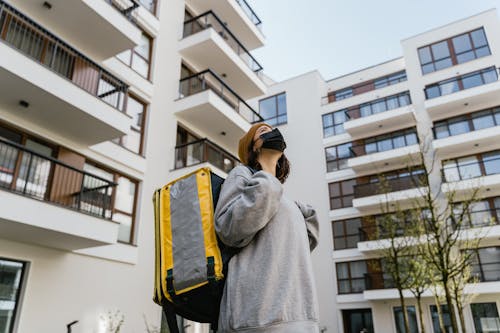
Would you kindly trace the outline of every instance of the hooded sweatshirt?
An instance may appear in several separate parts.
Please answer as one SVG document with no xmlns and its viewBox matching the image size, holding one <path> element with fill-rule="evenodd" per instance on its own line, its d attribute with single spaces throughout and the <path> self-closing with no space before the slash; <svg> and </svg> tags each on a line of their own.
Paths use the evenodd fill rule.
<svg viewBox="0 0 500 333">
<path fill-rule="evenodd" d="M 231 171 L 223 184 L 215 214 L 216 231 L 221 240 L 227 245 L 241 248 L 240 252 L 231 258 L 221 304 L 219 320 L 219 330 L 224 333 L 238 332 L 297 333 L 318 332 L 318 307 L 310 253 L 317 244 L 318 234 L 318 224 L 315 211 L 309 206 L 291 201 L 283 195 L 283 186 L 275 176 L 263 171 L 253 173 L 245 166 L 238 166 Z"/>
</svg>

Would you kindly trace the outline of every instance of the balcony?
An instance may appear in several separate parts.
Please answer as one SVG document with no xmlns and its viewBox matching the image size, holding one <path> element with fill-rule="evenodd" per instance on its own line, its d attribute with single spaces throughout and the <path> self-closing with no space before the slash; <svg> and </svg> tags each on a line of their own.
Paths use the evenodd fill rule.
<svg viewBox="0 0 500 333">
<path fill-rule="evenodd" d="M 440 158 L 446 158 L 459 155 L 464 151 L 471 153 L 481 152 L 487 146 L 488 150 L 495 149 L 500 149 L 500 107 L 474 112 L 466 115 L 440 121 L 434 123 L 434 135 L 436 139 L 433 142 L 433 147 L 437 152 Z"/>
<path fill-rule="evenodd" d="M 500 151 L 494 151 L 476 155 L 467 156 L 446 161 L 443 161 L 442 178 L 444 182 L 442 186 L 443 192 L 453 196 L 454 200 L 463 200 L 470 196 L 475 190 L 479 190 L 477 196 L 500 196 Z"/>
<path fill-rule="evenodd" d="M 210 11 L 184 22 L 183 38 L 179 43 L 179 51 L 184 59 L 185 59 L 196 68 L 210 68 L 215 72 L 224 77 L 226 82 L 237 91 L 246 100 L 264 94 L 266 90 L 266 86 L 259 77 L 262 73 L 262 67 L 253 57 L 250 53 L 218 17 L 211 11 Z"/>
<path fill-rule="evenodd" d="M 484 69 L 430 85 L 425 88 L 426 100 L 424 104 L 431 118 L 435 120 L 466 113 L 470 113 L 471 110 L 489 107 L 496 105 L 500 105 L 500 83 L 498 80 L 498 69 L 494 67 Z"/>
<path fill-rule="evenodd" d="M 227 25 L 235 35 L 239 37 L 242 43 L 250 50 L 264 46 L 265 38 L 262 32 L 262 23 L 260 19 L 254 11 L 249 5 L 246 0 L 226 0 L 222 1 L 218 0 L 188 0 L 186 1 L 196 13 L 203 13 L 211 10 L 217 14 Z"/>
<path fill-rule="evenodd" d="M 9 6 L 3 4 L 3 11 L 0 15 L 0 55 L 0 84 L 2 88 L 0 115 L 14 123 L 30 122 L 45 129 L 62 135 L 84 145 L 91 145 L 122 136 L 129 131 L 131 120 L 123 111 L 128 88 L 125 83 L 55 36 Z"/>
<path fill-rule="evenodd" d="M 358 110 L 350 110 L 346 113 L 351 117 L 348 121 L 344 123 L 344 129 L 350 134 L 353 139 L 361 138 L 368 133 L 371 135 L 376 135 L 396 131 L 404 128 L 413 127 L 417 124 L 414 115 L 412 106 L 403 106 L 379 113 L 375 113 L 365 116 L 361 116 Z"/>
<path fill-rule="evenodd" d="M 409 130 L 394 132 L 386 135 L 369 138 L 370 139 L 360 140 L 361 144 L 354 145 L 350 148 L 353 157 L 348 160 L 348 166 L 358 173 L 358 174 L 380 172 L 386 169 L 392 169 L 401 168 L 420 163 L 420 148 L 418 144 L 418 140 L 417 135 L 414 129 L 407 129 Z"/>
<path fill-rule="evenodd" d="M 180 80 L 179 93 L 179 98 L 175 104 L 175 114 L 181 119 L 204 132 L 208 136 L 214 138 L 230 151 L 237 151 L 237 144 L 240 138 L 248 131 L 251 123 L 258 122 L 263 120 L 258 113 L 254 110 L 231 88 L 218 76 L 210 70 L 206 70 L 201 72 Z"/>
<path fill-rule="evenodd" d="M 124 9 L 119 10 L 110 5 L 111 0 L 50 0 L 50 8 L 43 5 L 43 1 L 25 0 L 14 2 L 21 12 L 28 13 L 35 20 L 74 45 L 80 50 L 84 50 L 94 59 L 101 61 L 114 56 L 121 52 L 134 47 L 140 43 L 141 35 L 141 30 L 131 22 L 130 15 L 137 5 L 136 0 L 125 0 L 120 2 L 124 4 Z M 14 9 L 0 0 L 0 7 L 4 4 L 4 9 L 11 13 Z"/>
<path fill-rule="evenodd" d="M 375 211 L 385 205 L 389 205 L 393 206 L 397 203 L 400 208 L 410 207 L 414 203 L 426 193 L 426 187 L 427 179 L 425 175 L 417 174 L 406 176 L 402 176 L 393 179 L 387 178 L 382 183 L 378 182 L 374 183 L 358 184 L 354 186 L 354 192 L 353 207 L 361 211 Z"/>
<path fill-rule="evenodd" d="M 36 152 L 25 147 L 0 138 L 0 200 L 2 207 L 0 214 L 0 233 L 3 238 L 67 250 L 74 250 L 116 243 L 119 224 L 111 221 L 112 189 L 117 184 L 77 169 L 53 158 Z"/>
<path fill-rule="evenodd" d="M 207 139 L 202 139 L 196 141 L 177 146 L 175 149 L 175 170 L 195 166 L 200 167 L 201 164 L 207 163 L 212 169 L 216 168 L 226 174 L 239 164 L 239 159 L 213 142 Z"/>
</svg>

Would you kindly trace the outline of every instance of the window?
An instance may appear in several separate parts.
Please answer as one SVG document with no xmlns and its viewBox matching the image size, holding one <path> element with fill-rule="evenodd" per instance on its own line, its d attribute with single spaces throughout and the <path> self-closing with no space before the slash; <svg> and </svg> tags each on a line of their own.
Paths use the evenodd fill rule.
<svg viewBox="0 0 500 333">
<path fill-rule="evenodd" d="M 337 221 L 332 222 L 333 237 L 334 243 L 334 250 L 340 250 L 350 248 L 357 248 L 357 243 L 361 241 L 360 233 L 361 225 L 361 217 L 352 219 Z"/>
<path fill-rule="evenodd" d="M 349 158 L 353 157 L 351 149 L 352 143 L 347 143 L 340 145 L 326 148 L 325 151 L 327 166 L 327 172 L 330 172 L 347 168 L 347 162 Z"/>
<path fill-rule="evenodd" d="M 474 323 L 475 331 L 477 333 L 490 333 L 488 332 L 496 333 L 500 333 L 500 320 L 496 303 L 492 302 L 493 303 L 473 303 L 470 305 Z"/>
<path fill-rule="evenodd" d="M 484 29 L 480 28 L 470 32 L 456 36 L 446 40 L 435 43 L 431 45 L 419 48 L 418 52 L 423 75 L 469 61 L 486 56 L 491 54 L 489 48 Z"/>
<path fill-rule="evenodd" d="M 328 137 L 345 133 L 344 129 L 343 124 L 347 119 L 346 110 L 341 110 L 339 111 L 333 112 L 322 116 L 323 132 L 323 137 Z"/>
<path fill-rule="evenodd" d="M 378 113 L 394 109 L 405 106 L 411 104 L 409 92 L 405 92 L 403 93 L 379 99 L 366 103 L 360 105 L 359 108 L 355 108 L 351 110 L 349 110 L 348 115 L 352 118 L 356 118 L 369 116 Z"/>
<path fill-rule="evenodd" d="M 19 261 L 14 261 L 6 259 L 0 258 L 0 332 L 11 333 L 14 331 L 14 325 L 19 305 L 21 290 L 27 264 Z"/>
<path fill-rule="evenodd" d="M 498 77 L 497 70 L 494 66 L 477 71 L 453 78 L 429 85 L 424 90 L 426 95 L 426 99 L 430 99 L 454 93 L 463 90 L 497 81 Z"/>
<path fill-rule="evenodd" d="M 337 209 L 347 207 L 352 207 L 352 201 L 354 198 L 354 187 L 356 184 L 356 179 L 352 179 L 344 181 L 332 183 L 329 184 L 330 204 L 330 209 Z"/>
<path fill-rule="evenodd" d="M 140 4 L 149 11 L 154 14 L 156 14 L 156 8 L 157 0 L 139 0 Z"/>
<path fill-rule="evenodd" d="M 116 56 L 127 65 L 133 69 L 140 75 L 148 80 L 150 77 L 150 73 L 151 59 L 153 39 L 143 32 L 141 38 L 140 44 L 133 49 L 125 51 Z"/>
<path fill-rule="evenodd" d="M 326 97 L 327 103 L 330 103 L 352 97 L 366 92 L 385 87 L 391 85 L 399 83 L 407 80 L 406 71 L 402 71 L 381 77 L 374 80 L 367 81 L 356 85 L 331 92 L 330 91 Z"/>
<path fill-rule="evenodd" d="M 352 147 L 355 156 L 359 156 L 385 151 L 395 149 L 412 145 L 418 144 L 418 139 L 417 134 L 415 128 L 411 128 L 409 129 L 403 130 L 383 135 L 373 137 L 365 139 L 363 144 L 357 145 Z"/>
<path fill-rule="evenodd" d="M 451 321 L 451 320 L 447 305 L 441 305 L 441 312 L 442 314 L 445 331 L 446 332 L 442 332 L 440 328 L 439 319 L 437 308 L 435 305 L 430 305 L 430 309 L 432 321 L 433 329 L 434 333 L 445 333 L 452 332 Z"/>
<path fill-rule="evenodd" d="M 132 117 L 132 125 L 128 134 L 122 137 L 115 140 L 114 141 L 124 147 L 133 152 L 137 154 L 143 154 L 144 127 L 145 123 L 147 105 L 143 102 L 133 96 L 129 95 L 128 97 L 126 111 L 127 114 Z"/>
<path fill-rule="evenodd" d="M 265 122 L 272 126 L 282 125 L 287 123 L 287 114 L 286 97 L 286 93 L 280 93 L 280 94 L 260 100 L 259 103 L 259 112 Z"/>
<path fill-rule="evenodd" d="M 89 183 L 85 188 L 98 188 L 99 190 L 91 192 L 87 197 L 82 204 L 87 206 L 87 211 L 106 218 L 110 218 L 114 221 L 120 223 L 118 234 L 118 242 L 133 243 L 133 233 L 135 216 L 137 189 L 138 185 L 136 181 L 117 173 L 112 172 L 90 163 L 85 163 L 84 170 L 92 174 L 107 180 L 115 182 L 118 185 L 111 189 L 107 188 L 100 188 L 98 178 L 90 179 L 86 177 L 83 181 Z"/>
<path fill-rule="evenodd" d="M 482 282 L 496 281 L 500 281 L 500 247 L 487 247 L 478 249 L 474 257 L 472 265 L 472 276 L 476 277 Z"/>
<path fill-rule="evenodd" d="M 371 309 L 355 309 L 353 310 L 342 310 L 343 319 L 344 327 L 344 333 L 374 333 L 373 324 L 372 313 Z"/>
<path fill-rule="evenodd" d="M 352 262 L 337 263 L 336 266 L 337 279 L 338 291 L 339 294 L 354 293 L 360 293 L 366 290 L 365 276 L 368 272 L 367 267 L 367 261 L 350 261 Z"/>
<path fill-rule="evenodd" d="M 450 182 L 490 175 L 500 174 L 500 150 L 474 155 L 443 161 L 443 174 L 446 182 Z"/>
<path fill-rule="evenodd" d="M 453 214 L 455 218 L 455 222 L 452 219 L 452 223 L 455 223 L 460 222 L 462 228 L 477 227 L 487 226 L 493 224 L 498 224 L 500 215 L 500 197 L 492 197 L 469 203 L 466 202 L 462 203 L 455 203 L 453 206 Z"/>
<path fill-rule="evenodd" d="M 396 333 L 418 333 L 418 326 L 416 316 L 416 311 L 414 306 L 406 306 L 406 310 L 408 318 L 409 324 L 410 332 L 406 332 L 404 323 L 404 319 L 402 307 L 398 306 L 393 308 L 396 327 Z"/>
</svg>

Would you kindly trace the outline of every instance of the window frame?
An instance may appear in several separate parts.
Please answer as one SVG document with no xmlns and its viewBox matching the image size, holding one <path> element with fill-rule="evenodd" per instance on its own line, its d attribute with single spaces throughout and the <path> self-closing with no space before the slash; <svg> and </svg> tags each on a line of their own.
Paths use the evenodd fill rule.
<svg viewBox="0 0 500 333">
<path fill-rule="evenodd" d="M 19 285 L 15 297 L 16 298 L 15 303 L 14 309 L 12 315 L 12 320 L 8 328 L 8 333 L 14 333 L 16 330 L 19 323 L 19 319 L 20 309 L 22 305 L 24 292 L 25 292 L 27 277 L 30 266 L 30 262 L 0 256 L 0 261 L 4 261 L 18 263 L 22 264 L 22 268 L 21 275 L 19 281 Z"/>
<path fill-rule="evenodd" d="M 327 173 L 332 172 L 334 172 L 349 168 L 347 164 L 347 162 L 345 166 L 341 167 L 341 162 L 346 161 L 351 158 L 354 157 L 351 147 L 352 147 L 352 142 L 349 142 L 337 145 L 328 147 L 325 148 L 325 158 L 327 170 Z M 349 147 L 347 149 L 349 152 L 348 156 L 339 158 L 339 147 L 342 147 L 340 146 L 345 146 Z M 329 159 L 327 150 L 328 152 L 330 149 L 334 149 L 336 158 L 332 159 Z M 336 169 L 329 170 L 329 165 L 330 163 L 334 163 L 336 167 Z"/>
<path fill-rule="evenodd" d="M 422 75 L 430 74 L 431 73 L 448 68 L 471 61 L 487 56 L 491 55 L 491 50 L 486 33 L 483 25 L 481 27 L 465 32 L 425 45 L 417 49 L 417 53 L 420 65 Z M 470 50 L 457 53 L 455 49 L 453 42 L 454 39 L 466 35 L 468 36 L 470 43 L 472 47 Z M 436 59 L 434 57 L 434 52 L 431 46 L 437 45 L 446 41 L 447 48 L 449 53 L 448 57 Z M 484 37 L 485 35 L 486 44 L 482 46 L 478 47 L 475 46 L 473 40 L 472 33 L 482 30 Z M 461 62 L 458 61 L 457 57 L 461 55 L 471 51 L 473 51 L 475 57 L 469 60 Z M 436 69 L 435 63 L 443 60 L 449 58 L 451 61 L 451 65 L 443 68 Z M 431 59 L 429 62 L 423 63 L 420 54 L 420 50 L 427 49 Z M 476 50 L 483 47 L 488 47 L 489 54 L 482 56 L 478 57 Z M 431 64 L 432 64 L 433 71 L 424 72 L 424 67 Z"/>
<path fill-rule="evenodd" d="M 337 287 L 337 294 L 339 295 L 352 294 L 356 294 L 363 293 L 363 291 L 368 290 L 366 280 L 366 276 L 369 272 L 368 266 L 369 264 L 368 260 L 354 260 L 350 261 L 339 262 L 335 263 L 335 267 Z M 352 277 L 351 268 L 351 263 L 357 263 L 360 262 L 365 262 L 365 273 L 363 273 L 363 277 Z M 363 279 L 364 288 L 360 291 L 353 292 L 353 288 L 352 283 L 353 280 L 360 280 Z M 338 267 L 342 264 L 346 264 L 347 268 L 348 278 L 344 278 L 340 279 L 338 274 L 339 270 Z M 346 292 L 341 292 L 340 285 L 339 281 L 349 281 L 349 290 Z"/>
<path fill-rule="evenodd" d="M 483 129 L 490 128 L 497 126 L 500 126 L 500 106 L 497 106 L 489 108 L 483 109 L 466 114 L 448 118 L 433 122 L 433 126 L 434 140 L 443 139 L 449 137 L 468 133 Z M 478 128 L 480 129 L 476 129 L 476 125 L 474 125 L 474 120 L 480 118 L 476 116 L 482 113 L 487 113 L 492 116 L 493 122 L 493 126 Z M 463 122 L 467 122 L 469 130 L 463 133 L 453 134 L 450 126 Z M 438 138 L 438 132 L 436 131 L 437 127 L 446 129 L 447 136 L 443 136 Z M 499 121 L 497 121 L 497 113 Z"/>
<path fill-rule="evenodd" d="M 357 243 L 362 241 L 361 236 L 359 229 L 361 229 L 363 224 L 363 220 L 361 217 L 347 219 L 332 221 L 332 230 L 334 250 L 341 250 L 355 248 Z M 358 232 L 354 234 L 347 234 L 348 227 L 347 229 L 347 223 L 351 223 L 354 221 L 359 222 Z M 352 247 L 348 246 L 349 242 L 348 239 L 357 236 L 356 244 Z M 342 235 L 336 235 L 335 229 L 335 225 L 341 225 L 342 231 Z M 336 239 L 343 239 L 345 247 L 337 246 Z"/>
<path fill-rule="evenodd" d="M 322 120 L 323 138 L 332 137 L 336 135 L 338 135 L 346 133 L 346 132 L 343 125 L 349 118 L 347 114 L 348 109 L 343 109 L 331 112 L 322 115 Z M 339 113 L 344 113 L 344 121 L 340 123 L 336 123 L 335 120 L 335 114 L 341 114 Z M 327 117 L 331 118 L 332 123 L 333 124 L 329 126 L 325 126 L 325 118 L 328 118 Z M 332 135 L 325 135 L 325 130 L 331 128 L 333 133 Z M 341 133 L 336 133 L 336 132 L 335 128 L 339 126 L 341 126 L 342 130 Z"/>
<path fill-rule="evenodd" d="M 412 104 L 411 96 L 409 91 L 403 92 L 377 99 L 348 108 L 350 109 L 346 113 L 349 119 L 354 119 L 367 117 L 371 116 L 375 114 L 381 113 L 396 109 L 407 106 Z M 380 103 L 383 102 L 385 106 L 385 110 L 383 111 L 374 112 L 373 107 L 376 104 Z M 389 107 L 388 101 L 395 98 L 396 98 L 397 102 L 397 107 Z M 368 107 L 371 112 L 367 115 L 362 115 L 360 110 L 364 107 Z M 402 104 L 400 100 L 401 97 L 408 97 L 408 104 Z"/>
<path fill-rule="evenodd" d="M 145 157 L 145 150 L 144 152 L 145 141 L 144 143 L 146 129 L 147 119 L 147 115 L 149 108 L 149 104 L 137 97 L 133 94 L 129 92 L 127 99 L 127 103 L 125 107 L 125 115 L 131 116 L 127 113 L 128 103 L 131 98 L 143 106 L 143 110 L 141 120 L 141 126 L 139 131 L 131 124 L 130 130 L 140 134 L 140 138 L 139 149 L 137 152 L 125 146 L 124 139 L 127 135 L 125 135 L 112 141 L 119 145 L 123 148 L 135 154 L 140 156 Z"/>
<path fill-rule="evenodd" d="M 485 163 L 491 160 L 484 160 L 484 155 L 496 153 L 500 154 L 500 149 L 482 152 L 476 154 L 459 156 L 451 159 L 442 160 L 441 162 L 442 178 L 444 182 L 455 182 L 487 176 L 500 174 L 500 173 L 493 173 L 487 174 L 486 169 Z M 480 172 L 480 176 L 466 178 L 461 175 L 461 170 L 465 170 L 466 166 L 477 165 Z M 455 170 L 458 176 L 458 180 L 448 180 L 446 170 L 448 169 Z M 466 158 L 476 158 L 476 162 L 467 163 L 460 165 L 459 160 Z M 450 163 L 451 167 L 445 168 L 445 163 Z M 494 161 L 499 161 L 500 164 L 500 157 L 492 160 Z"/>
<path fill-rule="evenodd" d="M 258 101 L 259 107 L 259 115 L 264 119 L 262 120 L 272 126 L 277 126 L 284 125 L 288 123 L 288 114 L 287 110 L 288 108 L 286 96 L 286 91 L 282 91 L 282 92 L 263 98 Z M 267 101 L 271 99 L 274 99 L 274 116 L 269 118 L 265 118 L 262 116 L 261 109 L 261 104 L 263 101 Z M 279 105 L 278 100 L 279 96 L 284 96 L 285 100 L 285 108 L 284 113 L 279 114 Z M 283 122 L 279 122 L 278 119 L 283 116 L 287 119 Z"/>
<path fill-rule="evenodd" d="M 354 178 L 350 179 L 328 183 L 329 194 L 330 204 L 330 210 L 340 209 L 350 207 L 352 207 L 352 200 L 355 198 L 354 195 L 354 189 L 357 184 L 357 178 Z M 352 187 L 352 193 L 350 194 L 343 194 L 342 184 L 348 182 L 354 182 L 354 184 Z M 334 184 L 338 184 L 339 190 L 339 195 L 333 196 L 332 195 L 331 185 L 333 185 Z M 340 200 L 341 204 L 340 207 L 334 208 L 332 205 L 332 200 L 336 200 L 334 199 Z M 344 198 L 346 198 L 347 197 L 352 197 L 350 201 L 351 203 L 350 205 L 344 205 Z"/>
<path fill-rule="evenodd" d="M 151 82 L 152 80 L 151 76 L 152 70 L 152 58 L 154 43 L 154 37 L 151 36 L 143 30 L 141 30 L 142 34 L 148 38 L 149 42 L 149 60 L 146 59 L 141 55 L 136 52 L 135 47 L 122 52 L 130 52 L 130 56 L 128 58 L 128 63 L 121 58 L 117 55 L 114 57 L 131 69 L 141 77 Z M 146 77 L 144 76 L 133 67 L 133 59 L 135 55 L 139 57 L 148 64 L 148 72 Z"/>
</svg>

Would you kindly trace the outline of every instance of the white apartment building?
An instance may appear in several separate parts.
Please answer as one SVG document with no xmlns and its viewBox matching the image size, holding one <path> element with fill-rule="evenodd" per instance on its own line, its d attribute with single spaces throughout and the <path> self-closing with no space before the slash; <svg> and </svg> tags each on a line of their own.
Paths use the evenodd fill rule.
<svg viewBox="0 0 500 333">
<path fill-rule="evenodd" d="M 104 333 L 109 326 L 123 318 L 122 333 L 147 332 L 146 322 L 150 328 L 160 326 L 161 309 L 152 302 L 154 274 L 154 228 L 151 196 L 154 190 L 177 176 L 203 164 L 209 164 L 222 176 L 235 165 L 238 140 L 259 117 L 244 101 L 266 93 L 261 67 L 250 52 L 265 43 L 260 20 L 245 0 L 0 0 L 0 333 L 42 333 L 65 332 L 69 323 L 73 333 Z"/>
<path fill-rule="evenodd" d="M 500 84 L 497 79 L 500 60 L 500 22 L 494 9 L 402 41 L 403 57 L 327 81 L 316 71 L 278 83 L 266 78 L 251 51 L 265 44 L 260 20 L 245 0 L 0 0 L 0 333 L 48 333 L 64 331 L 67 325 L 78 320 L 72 327 L 72 333 L 106 332 L 109 316 L 124 320 L 121 332 L 146 332 L 146 326 L 160 326 L 161 309 L 152 302 L 154 263 L 154 237 L 151 195 L 155 187 L 206 164 L 223 177 L 236 163 L 237 142 L 253 122 L 263 119 L 279 127 L 286 139 L 293 172 L 285 185 L 290 197 L 316 206 L 323 226 L 319 247 L 313 252 L 323 332 L 354 333 L 361 331 L 383 333 L 396 332 L 399 317 L 397 295 L 366 262 L 375 261 L 372 217 L 378 215 L 381 196 L 374 195 L 373 183 L 381 172 L 394 179 L 390 200 L 401 202 L 420 193 L 409 187 L 411 175 L 402 172 L 407 156 L 419 153 L 419 141 L 427 138 L 438 155 L 440 168 L 433 177 L 436 187 L 454 183 L 465 189 L 480 182 L 486 191 L 477 211 L 499 218 L 500 200 Z M 497 318 L 500 305 L 500 226 L 491 227 L 478 255 L 476 273 L 481 280 L 474 288 L 474 305 L 467 308 L 468 332 L 481 332 L 481 318 Z M 435 333 L 433 299 L 425 297 L 425 331 Z M 206 326 L 185 322 L 186 332 L 207 332 Z"/>
<path fill-rule="evenodd" d="M 376 221 L 386 204 L 396 203 L 403 208 L 416 198 L 423 195 L 414 185 L 422 171 L 418 157 L 423 142 L 428 149 L 424 153 L 424 163 L 431 163 L 430 156 L 436 155 L 435 167 L 429 178 L 431 191 L 455 189 L 458 194 L 480 186 L 480 199 L 473 207 L 472 227 L 478 230 L 486 227 L 484 221 L 494 219 L 496 224 L 485 228 L 484 233 L 472 272 L 481 282 L 468 287 L 467 292 L 475 296 L 465 310 L 467 332 L 500 332 L 500 215 L 500 84 L 498 80 L 500 59 L 500 23 L 497 11 L 493 9 L 402 40 L 402 57 L 326 81 L 315 71 L 269 85 L 267 99 L 253 100 L 249 105 L 260 106 L 260 114 L 277 122 L 289 144 L 286 152 L 292 164 L 292 172 L 286 186 L 290 196 L 315 205 L 323 224 L 319 249 L 313 254 L 320 300 L 321 324 L 325 332 L 346 333 L 396 333 L 404 331 L 397 290 L 392 287 L 387 275 L 380 271 L 380 259 L 376 252 L 384 244 L 376 239 Z M 434 300 L 430 292 L 424 295 L 424 323 L 418 323 L 415 300 L 407 293 L 411 332 L 416 333 L 423 324 L 426 332 L 440 333 Z M 377 194 L 381 174 L 387 181 L 389 195 Z M 409 160 L 415 163 L 411 172 L 406 168 Z M 445 325 L 449 324 L 444 307 Z"/>
</svg>

